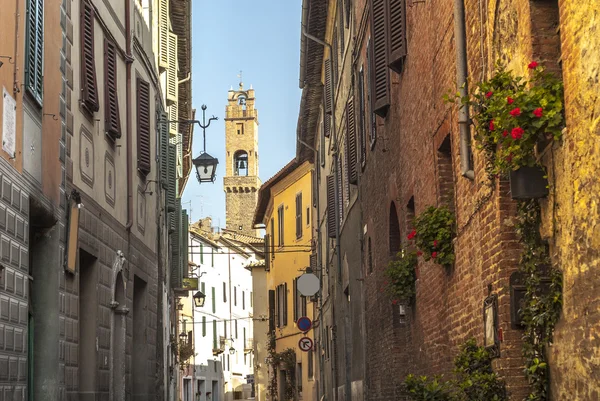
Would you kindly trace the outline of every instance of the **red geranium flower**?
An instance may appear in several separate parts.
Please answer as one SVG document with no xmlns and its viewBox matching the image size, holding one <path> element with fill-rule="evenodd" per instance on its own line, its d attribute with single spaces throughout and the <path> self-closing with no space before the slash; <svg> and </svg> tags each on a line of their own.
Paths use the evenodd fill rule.
<svg viewBox="0 0 600 401">
<path fill-rule="evenodd" d="M 508 131 L 506 130 L 504 130 L 502 135 L 505 137 L 508 136 Z"/>
<path fill-rule="evenodd" d="M 407 237 L 409 240 L 413 239 L 416 235 L 416 230 L 413 229 L 408 235 Z"/>
<path fill-rule="evenodd" d="M 437 256 L 437 251 L 436 253 L 435 251 L 431 253 L 431 256 L 434 260 Z"/>
<path fill-rule="evenodd" d="M 510 114 L 514 117 L 516 117 L 520 115 L 521 113 L 521 109 L 517 107 L 510 111 Z"/>
<path fill-rule="evenodd" d="M 421 251 L 417 251 L 416 255 L 417 253 L 417 256 L 422 256 L 423 252 Z"/>
<path fill-rule="evenodd" d="M 433 242 L 434 247 L 437 247 L 438 243 L 437 239 L 436 241 L 435 239 Z"/>
<path fill-rule="evenodd" d="M 521 127 L 515 127 L 517 128 L 513 128 L 511 132 L 511 135 L 513 139 L 521 139 L 523 135 L 524 131 Z"/>
<path fill-rule="evenodd" d="M 534 69 L 538 67 L 538 63 L 536 61 L 532 61 L 528 66 L 529 69 Z"/>
<path fill-rule="evenodd" d="M 541 107 L 534 109 L 533 113 L 537 118 L 541 118 L 543 114 L 543 108 Z"/>
<path fill-rule="evenodd" d="M 489 129 L 490 131 L 494 131 L 495 129 L 494 122 L 492 119 L 489 124 Z"/>
<path fill-rule="evenodd" d="M 392 303 L 394 305 L 395 305 L 399 302 L 397 300 L 393 300 Z"/>
<path fill-rule="evenodd" d="M 488 92 L 487 92 L 485 96 L 487 97 L 485 98 L 490 98 L 493 94 L 494 93 L 490 91 Z"/>
<path fill-rule="evenodd" d="M 514 99 L 509 96 L 507 98 L 507 102 L 509 105 L 513 104 L 514 100 Z"/>
<path fill-rule="evenodd" d="M 507 162 L 511 162 L 512 160 L 512 154 L 509 154 L 506 158 L 506 160 Z"/>
</svg>

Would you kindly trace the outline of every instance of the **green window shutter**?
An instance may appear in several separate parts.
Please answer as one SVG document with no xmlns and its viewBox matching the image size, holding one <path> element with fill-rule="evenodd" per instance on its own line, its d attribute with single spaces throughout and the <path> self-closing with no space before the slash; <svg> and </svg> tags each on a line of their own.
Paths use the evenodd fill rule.
<svg viewBox="0 0 600 401">
<path fill-rule="evenodd" d="M 167 203 L 167 209 L 169 213 L 169 230 L 171 233 L 175 230 L 176 226 L 175 227 L 176 220 L 174 215 L 175 211 L 176 203 L 176 165 L 175 167 L 176 159 L 176 145 L 172 144 L 168 144 L 168 159 L 167 163 L 168 175 Z"/>
<path fill-rule="evenodd" d="M 214 267 L 214 248 L 211 247 L 211 267 Z"/>
<path fill-rule="evenodd" d="M 189 277 L 189 266 L 188 243 L 189 237 L 188 233 L 189 227 L 189 221 L 188 217 L 187 210 L 182 210 L 181 219 L 181 232 L 180 236 L 181 240 L 181 246 L 180 261 L 181 267 L 180 267 L 183 277 Z"/>
<path fill-rule="evenodd" d="M 215 287 L 212 287 L 212 313 L 216 313 L 216 294 Z M 216 321 L 215 323 L 215 330 L 216 328 Z M 215 332 L 216 334 L 216 329 Z"/>
<path fill-rule="evenodd" d="M 37 102 L 41 105 L 43 98 L 43 44 L 44 38 L 43 34 L 44 30 L 44 13 L 43 0 L 28 0 L 26 14 L 26 48 L 25 71 L 25 84 L 27 89 Z"/>
<path fill-rule="evenodd" d="M 373 42 L 372 58 L 371 62 L 372 98 L 373 112 L 382 117 L 386 117 L 390 102 L 389 89 L 390 77 L 387 56 L 388 43 L 387 28 L 387 0 L 371 0 L 371 26 Z"/>
<path fill-rule="evenodd" d="M 217 324 L 216 320 L 213 320 L 213 349 L 217 350 Z M 214 312 L 214 301 L 213 303 L 213 314 Z M 214 286 L 213 288 L 213 296 L 214 294 Z M 213 298 L 214 300 L 214 297 Z"/>
<path fill-rule="evenodd" d="M 205 337 L 206 337 L 206 318 L 204 315 L 202 318 L 202 336 Z"/>
<path fill-rule="evenodd" d="M 165 121 L 168 121 L 168 115 L 164 112 L 159 114 L 159 120 L 158 127 L 160 138 L 160 174 L 161 184 L 163 189 L 168 189 L 169 185 L 169 142 L 168 123 Z M 168 197 L 168 191 L 167 194 Z"/>
<path fill-rule="evenodd" d="M 181 288 L 182 284 L 181 257 L 181 215 L 182 217 L 181 208 L 181 200 L 177 199 L 175 210 L 173 217 L 175 228 L 171 236 L 172 249 L 171 270 L 171 280 L 173 288 Z"/>
<path fill-rule="evenodd" d="M 203 245 L 204 244 L 200 243 L 200 261 L 202 265 L 204 263 L 203 250 Z"/>
<path fill-rule="evenodd" d="M 224 331 L 224 335 L 227 339 L 227 322 L 225 321 L 223 323 Z"/>
<path fill-rule="evenodd" d="M 205 284 L 203 281 L 201 284 L 201 292 L 206 295 L 205 288 Z"/>
</svg>

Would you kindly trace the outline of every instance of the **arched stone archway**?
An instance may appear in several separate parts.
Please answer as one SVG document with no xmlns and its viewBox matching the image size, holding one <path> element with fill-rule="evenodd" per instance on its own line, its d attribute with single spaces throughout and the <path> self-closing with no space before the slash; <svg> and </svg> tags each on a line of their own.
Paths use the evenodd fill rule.
<svg viewBox="0 0 600 401">
<path fill-rule="evenodd" d="M 111 401 L 125 401 L 126 345 L 126 317 L 129 311 L 126 304 L 127 272 L 123 267 L 125 260 L 122 252 L 118 251 L 112 266 L 112 300 L 110 305 L 112 310 L 111 323 L 111 334 L 110 389 Z"/>
</svg>

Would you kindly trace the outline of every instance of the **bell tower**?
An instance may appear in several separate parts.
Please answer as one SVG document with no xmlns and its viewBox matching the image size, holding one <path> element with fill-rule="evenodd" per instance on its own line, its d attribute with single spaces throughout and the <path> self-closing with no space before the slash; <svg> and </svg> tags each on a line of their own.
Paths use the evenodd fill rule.
<svg viewBox="0 0 600 401">
<path fill-rule="evenodd" d="M 258 114 L 255 108 L 255 93 L 253 88 L 245 90 L 241 81 L 238 90 L 230 89 L 228 93 L 228 102 L 225 113 L 226 168 L 224 179 L 224 189 L 226 196 L 226 228 L 245 235 L 258 236 L 260 231 L 252 228 L 253 215 L 256 208 L 258 197 L 258 190 L 261 184 L 258 174 Z"/>
</svg>

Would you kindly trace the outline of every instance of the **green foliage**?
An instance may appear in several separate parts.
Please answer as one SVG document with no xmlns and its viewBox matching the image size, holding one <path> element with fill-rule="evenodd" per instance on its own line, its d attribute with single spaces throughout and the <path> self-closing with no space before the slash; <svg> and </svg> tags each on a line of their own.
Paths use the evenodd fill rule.
<svg viewBox="0 0 600 401">
<path fill-rule="evenodd" d="M 527 400 L 549 400 L 549 368 L 545 347 L 552 342 L 554 328 L 559 318 L 562 307 L 562 273 L 552 266 L 546 243 L 542 239 L 538 229 L 542 218 L 539 204 L 534 200 L 519 202 L 517 217 L 517 232 L 520 236 L 520 240 L 523 246 L 519 269 L 525 278 L 526 291 L 520 313 L 521 320 L 525 326 L 523 352 L 526 361 L 525 374 L 531 386 L 531 392 Z M 545 275 L 550 282 L 541 279 Z"/>
<path fill-rule="evenodd" d="M 267 342 L 269 358 L 268 357 L 271 368 L 269 384 L 268 383 L 267 391 L 273 400 L 278 400 L 281 395 L 281 400 L 296 400 L 296 376 L 295 372 L 296 364 L 296 353 L 294 349 L 288 348 L 278 354 L 275 349 L 276 345 L 276 340 L 275 333 L 271 332 Z M 278 386 L 277 373 L 280 366 L 287 372 L 286 378 L 286 382 L 284 385 L 284 394 L 278 395 Z"/>
<path fill-rule="evenodd" d="M 430 380 L 425 376 L 416 376 L 409 374 L 406 378 L 404 384 L 405 388 L 412 400 L 419 401 L 449 401 L 453 400 L 449 383 L 442 381 L 442 377 L 437 376 Z"/>
<path fill-rule="evenodd" d="M 452 240 L 455 236 L 455 219 L 454 215 L 447 207 L 443 206 L 438 208 L 431 206 L 416 218 L 414 222 L 414 233 L 415 243 L 426 261 L 433 259 L 439 264 L 445 266 L 449 266 L 453 264 L 455 257 Z M 409 233 L 409 239 L 414 238 Z"/>
<path fill-rule="evenodd" d="M 474 136 L 478 147 L 486 153 L 488 162 L 487 170 L 490 175 L 505 174 L 520 167 L 536 165 L 535 147 L 539 140 L 560 140 L 564 125 L 563 94 L 562 82 L 539 66 L 532 69 L 532 77 L 529 81 L 522 77 L 516 77 L 499 64 L 496 72 L 490 80 L 477 84 L 476 89 L 470 98 L 461 98 L 457 96 L 453 99 L 465 107 L 472 107 L 476 132 Z"/>
<path fill-rule="evenodd" d="M 415 269 L 417 265 L 417 257 L 415 253 L 402 250 L 399 252 L 394 260 L 390 261 L 384 275 L 389 279 L 387 288 L 390 295 L 395 302 L 404 302 L 409 303 L 415 295 L 415 282 L 416 278 L 415 273 Z"/>
<path fill-rule="evenodd" d="M 505 389 L 505 384 L 492 369 L 490 353 L 483 347 L 477 346 L 474 339 L 469 339 L 461 348 L 460 352 L 455 359 L 455 371 L 456 379 L 448 381 L 443 381 L 437 376 L 430 380 L 425 376 L 417 377 L 413 375 L 408 375 L 404 382 L 405 389 L 413 401 L 501 401 L 508 400 Z"/>
</svg>

